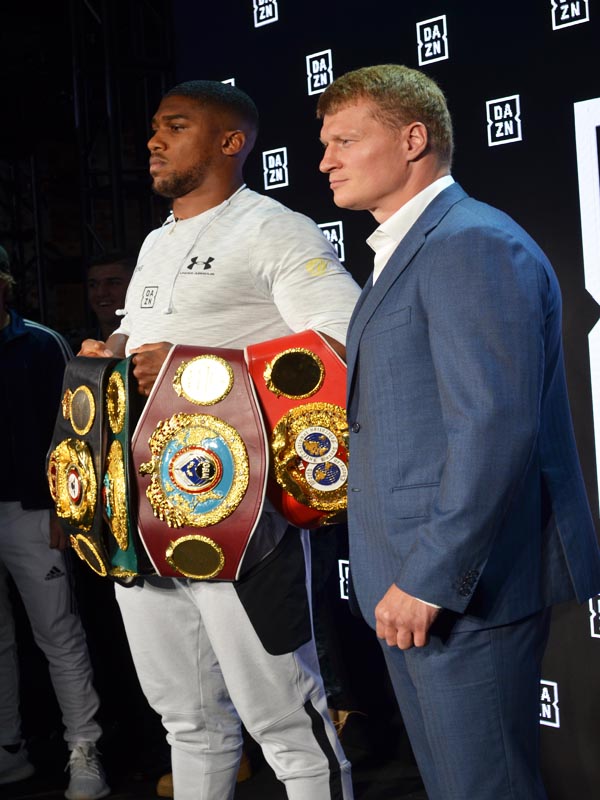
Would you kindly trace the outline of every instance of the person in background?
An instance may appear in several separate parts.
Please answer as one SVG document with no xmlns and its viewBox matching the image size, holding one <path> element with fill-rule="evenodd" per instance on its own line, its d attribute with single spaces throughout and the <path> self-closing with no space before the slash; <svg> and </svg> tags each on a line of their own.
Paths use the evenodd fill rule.
<svg viewBox="0 0 600 800">
<path fill-rule="evenodd" d="M 22 738 L 19 704 L 19 675 L 14 623 L 9 594 L 8 577 L 12 577 L 29 619 L 35 641 L 47 658 L 51 680 L 61 711 L 69 752 L 69 784 L 64 796 L 69 800 L 97 800 L 110 793 L 95 745 L 103 732 L 95 718 L 100 703 L 92 682 L 92 672 L 84 630 L 74 606 L 70 583 L 70 566 L 65 552 L 68 542 L 58 522 L 46 481 L 45 461 L 60 401 L 64 368 L 72 354 L 65 340 L 53 330 L 23 318 L 9 306 L 11 288 L 14 283 L 6 251 L 0 247 L 0 416 L 4 422 L 2 457 L 0 461 L 0 785 L 28 778 L 34 771 Z"/>
<path fill-rule="evenodd" d="M 350 453 L 348 488 L 350 572 L 360 608 L 380 639 L 394 688 L 430 800 L 545 799 L 539 764 L 539 680 L 552 605 L 575 598 L 581 603 L 600 591 L 600 554 L 577 454 L 567 394 L 561 336 L 561 295 L 556 275 L 540 247 L 507 215 L 468 196 L 451 176 L 453 133 L 445 97 L 436 83 L 420 71 L 393 64 L 361 68 L 338 78 L 321 94 L 318 105 L 324 154 L 319 168 L 327 175 L 337 207 L 369 211 L 379 225 L 368 241 L 374 251 L 374 271 L 365 286 L 350 323 L 347 346 Z"/>
<path fill-rule="evenodd" d="M 97 336 L 87 338 L 97 338 L 105 341 L 119 327 L 121 319 L 117 312 L 124 308 L 127 288 L 136 264 L 136 258 L 132 256 L 115 254 L 105 254 L 91 263 L 88 268 L 86 281 L 87 295 L 88 302 L 97 322 Z"/>
</svg>

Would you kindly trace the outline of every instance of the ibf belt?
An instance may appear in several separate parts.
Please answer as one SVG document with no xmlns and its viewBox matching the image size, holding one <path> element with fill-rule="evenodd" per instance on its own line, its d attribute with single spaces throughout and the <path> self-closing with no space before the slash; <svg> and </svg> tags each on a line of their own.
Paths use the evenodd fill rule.
<svg viewBox="0 0 600 800">
<path fill-rule="evenodd" d="M 289 522 L 302 528 L 313 528 L 333 522 L 343 517 L 346 507 L 348 448 L 348 431 L 345 408 L 346 365 L 320 334 L 312 330 L 300 333 L 250 346 L 246 350 L 248 367 L 257 391 L 267 427 L 270 431 L 271 469 L 267 492 L 270 500 Z"/>
<path fill-rule="evenodd" d="M 134 434 L 132 452 L 138 487 L 139 501 L 138 519 L 140 536 L 158 575 L 199 579 L 235 580 L 239 575 L 239 567 L 262 511 L 267 471 L 267 446 L 264 425 L 241 350 L 179 346 L 172 349 L 162 368 Z"/>
<path fill-rule="evenodd" d="M 100 502 L 102 477 L 104 468 L 106 433 L 103 411 L 103 399 L 109 374 L 118 359 L 76 357 L 67 364 L 63 381 L 62 399 L 47 460 L 47 476 L 50 490 L 61 525 L 69 536 L 73 549 L 94 571 L 103 576 L 107 575 L 110 569 L 110 559 L 103 530 L 103 508 Z"/>
<path fill-rule="evenodd" d="M 154 572 L 137 532 L 137 492 L 133 490 L 136 481 L 131 479 L 132 462 L 130 452 L 131 436 L 146 400 L 137 392 L 137 384 L 133 376 L 133 367 L 131 357 L 117 362 L 109 374 L 103 399 L 106 419 L 106 454 L 103 473 L 101 494 L 104 517 L 109 531 L 107 547 L 109 555 L 111 577 L 125 581 L 137 575 Z"/>
</svg>

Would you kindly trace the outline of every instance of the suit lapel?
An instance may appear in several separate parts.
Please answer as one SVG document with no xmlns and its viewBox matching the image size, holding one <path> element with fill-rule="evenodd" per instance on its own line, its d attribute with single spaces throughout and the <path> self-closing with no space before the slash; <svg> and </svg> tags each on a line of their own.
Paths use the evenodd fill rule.
<svg viewBox="0 0 600 800">
<path fill-rule="evenodd" d="M 357 303 L 349 325 L 347 344 L 348 387 L 352 384 L 361 337 L 365 327 L 390 288 L 410 263 L 423 245 L 427 236 L 440 222 L 452 206 L 468 196 L 458 184 L 454 183 L 435 197 L 411 228 L 394 252 L 374 285 L 370 276 Z"/>
</svg>

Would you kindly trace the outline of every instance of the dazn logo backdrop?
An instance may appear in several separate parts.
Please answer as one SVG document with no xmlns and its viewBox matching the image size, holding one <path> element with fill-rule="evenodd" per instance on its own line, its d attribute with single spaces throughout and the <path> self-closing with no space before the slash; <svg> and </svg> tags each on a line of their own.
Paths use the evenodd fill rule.
<svg viewBox="0 0 600 800">
<path fill-rule="evenodd" d="M 503 2 L 465 0 L 337 2 L 302 3 L 297 0 L 238 0 L 233 4 L 174 2 L 178 81 L 203 78 L 232 82 L 252 95 L 261 112 L 261 133 L 247 170 L 248 185 L 315 219 L 361 285 L 372 268 L 372 253 L 364 241 L 376 225 L 370 214 L 342 211 L 333 204 L 325 176 L 317 171 L 322 149 L 315 112 L 318 96 L 334 78 L 351 69 L 375 63 L 400 63 L 422 69 L 437 80 L 446 94 L 454 121 L 456 149 L 453 175 L 471 195 L 509 212 L 539 243 L 551 259 L 560 280 L 564 302 L 565 356 L 577 439 L 592 510 L 599 519 L 600 387 L 600 180 L 598 165 L 600 117 L 600 73 L 597 56 L 600 39 L 600 4 L 595 0 L 511 0 Z M 596 597 L 587 606 L 567 605 L 556 609 L 540 689 L 540 718 L 544 770 L 550 798 L 558 800 L 596 800 L 600 787 L 597 724 L 600 714 L 600 604 Z M 348 612 L 337 570 L 332 578 L 337 588 L 340 629 Z M 352 642 L 346 650 L 352 660 Z"/>
</svg>

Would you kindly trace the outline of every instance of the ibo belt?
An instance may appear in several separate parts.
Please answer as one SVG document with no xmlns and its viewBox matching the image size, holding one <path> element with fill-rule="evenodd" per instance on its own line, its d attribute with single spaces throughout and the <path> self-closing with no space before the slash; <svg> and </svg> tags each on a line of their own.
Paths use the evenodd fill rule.
<svg viewBox="0 0 600 800">
<path fill-rule="evenodd" d="M 270 500 L 289 522 L 300 527 L 311 528 L 336 521 L 345 514 L 346 505 L 348 446 L 348 432 L 345 409 L 346 368 L 343 361 L 321 335 L 313 330 L 300 333 L 250 346 L 246 350 L 248 367 L 259 397 L 267 428 L 270 432 L 271 472 L 267 492 Z"/>
</svg>

